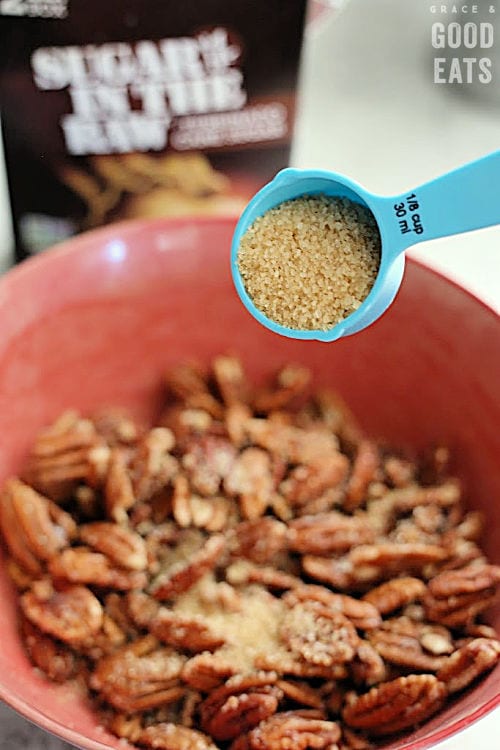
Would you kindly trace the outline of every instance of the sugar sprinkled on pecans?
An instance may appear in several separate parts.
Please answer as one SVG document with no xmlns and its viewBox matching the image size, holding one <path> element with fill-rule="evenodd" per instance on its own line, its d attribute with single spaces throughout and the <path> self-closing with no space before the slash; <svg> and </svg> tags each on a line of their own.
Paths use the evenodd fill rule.
<svg viewBox="0 0 500 750">
<path fill-rule="evenodd" d="M 36 440 L 25 481 L 9 479 L 0 497 L 0 526 L 9 555 L 7 570 L 20 593 L 21 629 L 31 661 L 53 680 L 64 681 L 78 672 L 101 704 L 101 721 L 118 736 L 141 747 L 212 750 L 222 745 L 233 750 L 368 750 L 371 738 L 409 730 L 439 710 L 449 695 L 461 691 L 495 667 L 500 657 L 500 644 L 493 629 L 481 622 L 482 612 L 494 601 L 500 582 L 500 568 L 487 562 L 476 542 L 483 522 L 477 513 L 463 515 L 460 483 L 446 475 L 445 463 L 434 454 L 434 474 L 415 458 L 391 452 L 366 437 L 336 394 L 313 392 L 310 375 L 302 366 L 288 365 L 269 384 L 253 390 L 239 361 L 229 355 L 215 359 L 211 374 L 195 364 L 177 367 L 166 379 L 169 400 L 157 427 L 147 429 L 116 410 L 88 419 L 69 411 Z"/>
</svg>

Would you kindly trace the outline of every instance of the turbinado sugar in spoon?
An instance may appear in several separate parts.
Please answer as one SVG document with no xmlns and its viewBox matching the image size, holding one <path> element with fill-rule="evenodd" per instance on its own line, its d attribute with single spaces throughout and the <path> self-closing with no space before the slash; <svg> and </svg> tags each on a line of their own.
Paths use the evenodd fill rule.
<svg viewBox="0 0 500 750">
<path fill-rule="evenodd" d="M 500 150 L 401 194 L 389 197 L 372 194 L 348 178 L 330 171 L 284 169 L 253 197 L 238 221 L 232 241 L 231 268 L 236 289 L 244 305 L 259 322 L 272 331 L 291 338 L 317 340 L 328 342 L 353 334 L 367 327 L 383 314 L 395 298 L 403 278 L 406 248 L 420 242 L 500 224 Z"/>
</svg>

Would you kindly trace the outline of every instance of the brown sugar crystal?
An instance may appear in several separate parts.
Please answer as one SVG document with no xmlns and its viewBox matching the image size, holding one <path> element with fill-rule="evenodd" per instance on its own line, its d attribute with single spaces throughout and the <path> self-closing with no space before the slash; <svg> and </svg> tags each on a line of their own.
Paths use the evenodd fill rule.
<svg viewBox="0 0 500 750">
<path fill-rule="evenodd" d="M 241 240 L 238 256 L 238 267 L 246 290 L 256 307 L 270 319 L 284 326 L 298 330 L 327 330 L 353 313 L 366 298 L 374 284 L 380 264 L 380 238 L 376 222 L 372 214 L 366 207 L 344 198 L 332 198 L 322 195 L 301 197 L 281 203 L 254 221 Z"/>
</svg>

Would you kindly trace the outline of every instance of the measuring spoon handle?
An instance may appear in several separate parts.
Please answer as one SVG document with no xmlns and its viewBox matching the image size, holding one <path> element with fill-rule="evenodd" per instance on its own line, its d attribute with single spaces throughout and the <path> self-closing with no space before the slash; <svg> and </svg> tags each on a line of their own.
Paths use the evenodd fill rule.
<svg viewBox="0 0 500 750">
<path fill-rule="evenodd" d="M 500 150 L 456 169 L 399 196 L 383 199 L 384 223 L 390 234 L 390 243 L 396 255 L 412 245 L 420 242 L 500 224 Z"/>
</svg>

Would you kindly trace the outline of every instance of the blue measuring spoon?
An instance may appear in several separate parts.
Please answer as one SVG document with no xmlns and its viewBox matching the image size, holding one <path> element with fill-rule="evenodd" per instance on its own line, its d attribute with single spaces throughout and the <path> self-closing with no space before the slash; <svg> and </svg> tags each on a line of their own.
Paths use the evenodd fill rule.
<svg viewBox="0 0 500 750">
<path fill-rule="evenodd" d="M 281 171 L 252 198 L 238 221 L 232 241 L 231 258 L 232 275 L 237 292 L 249 312 L 263 325 L 274 332 L 291 338 L 317 340 L 328 342 L 353 334 L 367 327 L 385 312 L 395 298 L 403 277 L 405 262 L 405 250 L 416 243 L 500 224 L 500 151 L 496 151 L 403 194 L 389 197 L 372 194 L 349 178 L 330 171 L 288 168 Z M 375 283 L 366 299 L 356 311 L 327 331 L 317 330 L 297 330 L 283 326 L 271 320 L 256 308 L 246 291 L 237 264 L 238 249 L 242 236 L 258 217 L 282 202 L 302 196 L 315 194 L 347 198 L 369 208 L 377 222 L 381 238 L 381 263 Z"/>
</svg>

